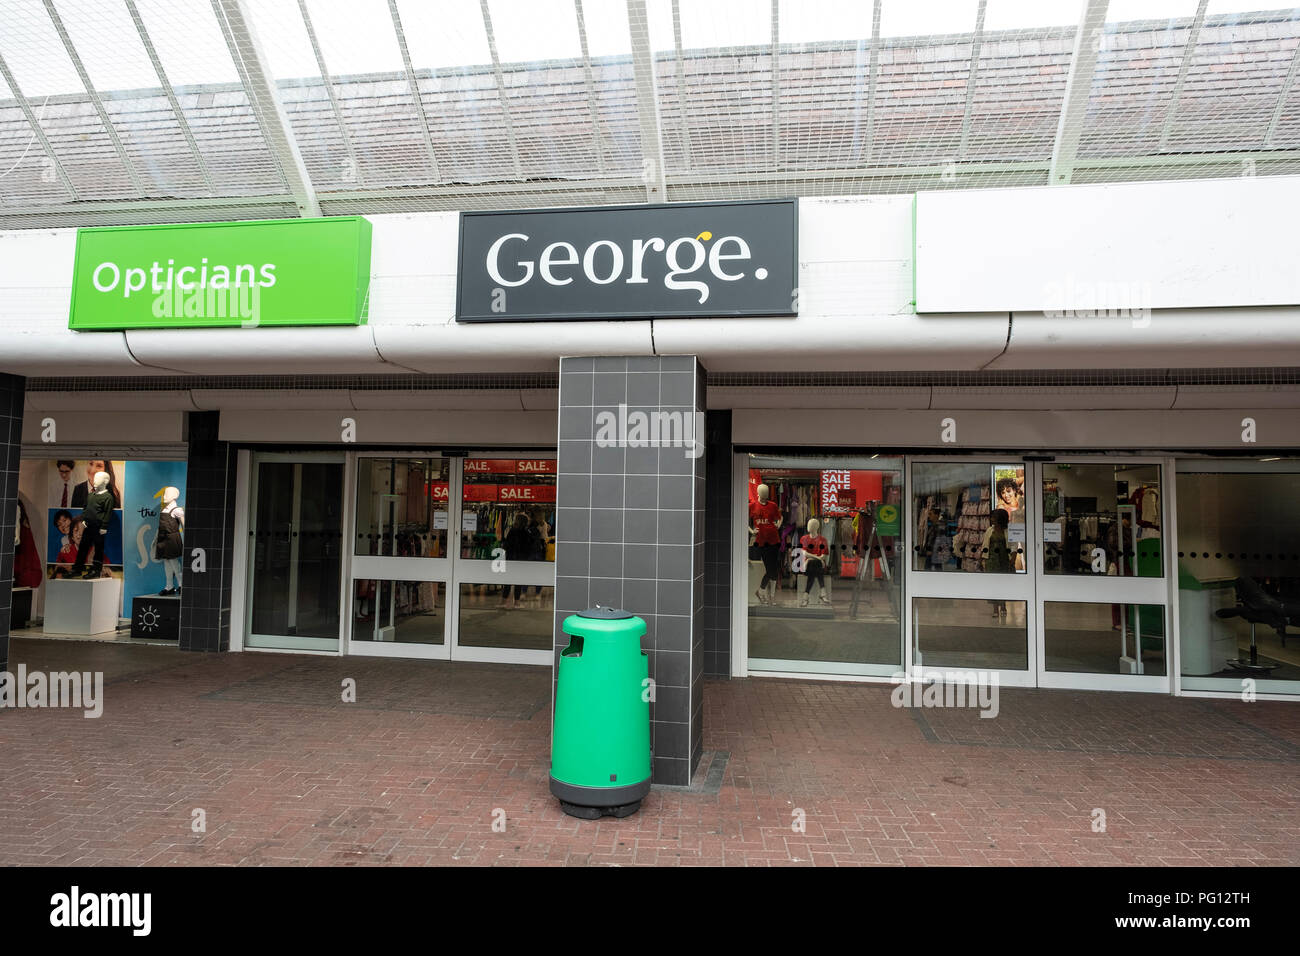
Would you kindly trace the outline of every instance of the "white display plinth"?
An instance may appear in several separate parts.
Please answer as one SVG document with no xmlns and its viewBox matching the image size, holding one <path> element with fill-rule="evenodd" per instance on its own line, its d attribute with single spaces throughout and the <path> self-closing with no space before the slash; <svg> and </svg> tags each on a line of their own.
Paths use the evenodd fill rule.
<svg viewBox="0 0 1300 956">
<path fill-rule="evenodd" d="M 1184 675 L 1195 676 L 1209 675 L 1225 669 L 1227 659 L 1240 656 L 1235 636 L 1229 622 L 1217 617 L 1214 611 L 1235 606 L 1235 591 L 1230 587 L 1219 586 L 1203 590 L 1178 590 L 1181 661 L 1181 671 Z"/>
<path fill-rule="evenodd" d="M 44 630 L 47 634 L 70 635 L 92 635 L 115 631 L 118 625 L 121 596 L 121 580 L 114 578 L 92 579 L 52 579 L 47 582 L 44 616 Z"/>
</svg>

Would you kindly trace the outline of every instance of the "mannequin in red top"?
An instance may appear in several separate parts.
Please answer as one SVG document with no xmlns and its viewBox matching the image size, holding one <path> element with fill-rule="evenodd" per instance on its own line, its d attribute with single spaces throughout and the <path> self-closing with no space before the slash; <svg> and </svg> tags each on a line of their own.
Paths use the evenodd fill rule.
<svg viewBox="0 0 1300 956">
<path fill-rule="evenodd" d="M 757 489 L 758 501 L 749 506 L 749 532 L 754 535 L 754 544 L 764 565 L 764 576 L 755 594 L 760 604 L 774 604 L 776 585 L 779 573 L 779 531 L 781 516 L 778 506 L 770 500 L 770 487 L 761 483 Z"/>
<path fill-rule="evenodd" d="M 800 538 L 800 545 L 805 553 L 805 571 L 807 578 L 804 594 L 800 598 L 800 607 L 808 606 L 812 585 L 816 582 L 819 587 L 819 602 L 824 605 L 830 605 L 828 584 L 824 575 L 825 567 L 829 554 L 829 546 L 826 538 L 820 534 L 821 522 L 813 517 L 807 524 L 807 533 Z"/>
</svg>

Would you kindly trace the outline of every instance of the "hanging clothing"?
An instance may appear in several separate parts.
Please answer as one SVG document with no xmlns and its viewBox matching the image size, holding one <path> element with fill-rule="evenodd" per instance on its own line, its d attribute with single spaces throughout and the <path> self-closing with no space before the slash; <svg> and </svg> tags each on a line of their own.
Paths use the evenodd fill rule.
<svg viewBox="0 0 1300 956">
<path fill-rule="evenodd" d="M 14 557 L 13 587 L 38 588 L 44 579 L 43 566 L 30 526 L 25 522 L 20 522 L 19 541 Z"/>
</svg>

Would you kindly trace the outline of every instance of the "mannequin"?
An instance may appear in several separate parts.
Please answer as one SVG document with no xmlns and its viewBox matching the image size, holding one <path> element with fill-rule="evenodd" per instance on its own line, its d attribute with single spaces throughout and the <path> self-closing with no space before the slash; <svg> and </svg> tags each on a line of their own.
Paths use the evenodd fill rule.
<svg viewBox="0 0 1300 956">
<path fill-rule="evenodd" d="M 183 551 L 183 537 L 184 509 L 178 506 L 179 490 L 174 487 L 166 487 L 160 494 L 164 503 L 159 516 L 159 527 L 154 547 L 155 557 L 163 560 L 166 588 L 158 593 L 162 596 L 171 596 L 179 593 L 181 585 L 181 566 L 180 557 Z"/>
<path fill-rule="evenodd" d="M 800 598 L 799 607 L 808 606 L 812 585 L 816 582 L 819 587 L 819 602 L 824 605 L 829 605 L 829 582 L 825 576 L 826 565 L 829 555 L 829 546 L 825 537 L 820 534 L 821 522 L 813 517 L 807 524 L 807 533 L 800 538 L 800 546 L 805 552 L 805 571 L 807 579 L 804 593 Z"/>
<path fill-rule="evenodd" d="M 749 532 L 754 535 L 754 544 L 764 565 L 764 576 L 755 594 L 760 604 L 775 604 L 776 586 L 779 573 L 779 528 L 781 521 L 781 514 L 777 505 L 770 500 L 770 487 L 761 483 L 757 489 L 758 501 L 749 507 Z"/>
<path fill-rule="evenodd" d="M 89 493 L 81 516 L 84 523 L 84 530 L 75 561 L 69 573 L 70 578 L 81 576 L 87 579 L 94 579 L 102 576 L 104 560 L 104 544 L 111 515 L 114 508 L 114 498 L 108 489 L 110 478 L 107 472 L 101 471 L 94 475 L 93 491 Z M 94 564 L 90 570 L 85 570 L 85 559 L 92 550 L 94 555 Z"/>
</svg>

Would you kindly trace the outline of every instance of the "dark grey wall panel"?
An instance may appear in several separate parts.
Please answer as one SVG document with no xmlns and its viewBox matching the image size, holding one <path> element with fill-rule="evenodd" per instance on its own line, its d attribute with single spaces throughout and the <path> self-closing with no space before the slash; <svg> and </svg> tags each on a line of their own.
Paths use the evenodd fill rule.
<svg viewBox="0 0 1300 956">
<path fill-rule="evenodd" d="M 733 543 L 731 509 L 732 503 L 732 471 L 731 410 L 707 412 L 707 442 L 706 465 L 708 477 L 704 492 L 705 508 L 704 559 L 704 673 L 708 676 L 729 677 L 731 664 L 731 576 Z"/>
<path fill-rule="evenodd" d="M 188 450 L 185 537 L 179 647 L 183 650 L 216 652 L 229 650 L 235 513 L 236 451 L 228 443 L 218 440 L 220 412 L 191 412 L 188 417 Z M 206 559 L 206 570 L 201 573 L 193 571 L 191 554 L 194 548 L 203 548 Z"/>
</svg>

